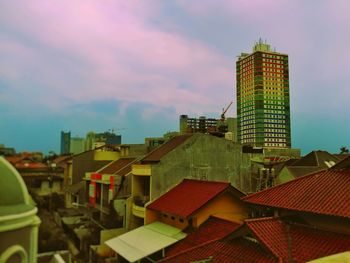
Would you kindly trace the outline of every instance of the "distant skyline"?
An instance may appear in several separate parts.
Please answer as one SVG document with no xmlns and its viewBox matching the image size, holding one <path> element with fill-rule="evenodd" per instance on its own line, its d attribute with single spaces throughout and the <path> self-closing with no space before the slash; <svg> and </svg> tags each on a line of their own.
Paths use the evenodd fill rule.
<svg viewBox="0 0 350 263">
<path fill-rule="evenodd" d="M 342 145 L 350 148 L 350 119 L 347 106 L 350 95 L 350 33 L 349 2 L 345 0 L 313 1 L 292 0 L 288 1 L 201 0 L 99 1 L 39 1 L 35 0 L 23 1 L 14 0 L 0 2 L 0 143 L 20 151 L 59 151 L 61 130 L 71 131 L 73 135 L 85 136 L 88 131 L 102 132 L 111 129 L 122 135 L 122 143 L 142 143 L 145 137 L 157 137 L 168 131 L 177 131 L 179 127 L 179 115 L 219 117 L 223 108 L 233 101 L 234 103 L 226 115 L 236 117 L 236 85 L 235 62 L 240 52 L 251 52 L 254 44 L 261 37 L 279 52 L 288 54 L 291 98 L 292 148 L 301 148 L 304 154 L 312 150 L 321 149 L 336 153 Z"/>
</svg>

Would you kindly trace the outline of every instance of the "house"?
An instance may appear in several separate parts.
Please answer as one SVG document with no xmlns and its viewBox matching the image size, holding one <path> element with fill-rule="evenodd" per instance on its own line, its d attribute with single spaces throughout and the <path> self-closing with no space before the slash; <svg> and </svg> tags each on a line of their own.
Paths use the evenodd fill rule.
<svg viewBox="0 0 350 263">
<path fill-rule="evenodd" d="M 293 219 L 283 218 L 259 218 L 257 219 L 246 220 L 245 224 L 251 234 L 263 247 L 268 249 L 280 262 L 304 262 L 324 256 L 346 251 L 350 249 L 350 235 L 340 233 L 332 232 L 303 223 L 301 221 L 297 222 Z"/>
<path fill-rule="evenodd" d="M 192 247 L 197 243 L 201 243 L 210 240 L 216 240 L 227 235 L 239 226 L 247 216 L 248 212 L 244 204 L 239 198 L 246 195 L 226 182 L 216 182 L 188 179 L 184 179 L 182 182 L 157 199 L 146 207 L 146 215 L 145 220 L 146 224 L 115 238 L 109 240 L 105 243 L 119 255 L 131 262 L 147 257 L 153 260 L 160 259 L 169 253 L 176 253 L 177 250 Z M 153 229 L 156 233 L 149 231 Z"/>
<path fill-rule="evenodd" d="M 88 201 L 89 206 L 97 209 L 100 215 L 99 217 L 102 222 L 112 216 L 110 221 L 122 221 L 120 228 L 123 224 L 125 214 L 125 206 L 126 200 L 131 194 L 130 178 L 131 166 L 137 159 L 135 158 L 120 158 L 119 160 L 113 161 L 104 167 L 95 172 L 88 172 L 84 179 L 86 182 L 86 189 L 90 189 L 86 193 L 86 198 Z"/>
<path fill-rule="evenodd" d="M 158 262 L 183 262 L 183 263 L 196 261 L 207 262 L 304 262 L 326 256 L 346 251 L 350 249 L 350 235 L 325 231 L 309 226 L 284 219 L 279 218 L 267 217 L 268 218 L 249 219 L 245 220 L 245 223 L 223 238 L 202 243 L 185 250 L 179 251 L 170 255 Z"/>
<path fill-rule="evenodd" d="M 231 184 L 239 189 L 243 190 L 249 185 L 250 157 L 242 154 L 242 148 L 240 144 L 210 135 L 204 134 L 184 134 L 186 135 L 175 136 L 145 156 L 138 162 L 132 165 L 132 186 L 131 197 L 128 201 L 127 206 L 130 213 L 130 226 L 139 226 L 144 223 L 145 213 L 145 205 L 159 197 L 172 187 L 180 182 L 185 178 L 212 181 L 230 182 Z"/>
<path fill-rule="evenodd" d="M 182 250 L 178 249 L 158 262 L 192 262 L 196 261 L 205 262 L 306 262 L 331 255 L 345 252 L 350 250 L 350 213 L 349 206 L 350 198 L 349 194 L 350 184 L 350 158 L 347 158 L 326 170 L 318 171 L 291 181 L 242 198 L 242 200 L 251 206 L 256 211 L 251 215 L 273 215 L 268 217 L 245 219 L 243 224 L 227 235 L 217 239 L 195 244 Z M 180 241 L 172 247 L 178 246 L 188 238 L 187 236 L 184 240 Z M 203 238 L 198 231 L 197 239 Z"/>
<path fill-rule="evenodd" d="M 81 203 L 83 204 L 88 201 L 84 198 L 87 196 L 83 190 L 85 185 L 81 183 L 87 172 L 94 172 L 106 166 L 111 162 L 123 157 L 137 157 L 142 155 L 146 153 L 146 148 L 144 145 L 134 144 L 128 144 L 126 145 L 104 145 L 95 149 L 83 152 L 72 157 L 72 174 L 68 177 L 72 180 L 68 180 L 71 184 L 66 187 L 70 188 L 71 185 L 75 188 L 79 189 L 77 193 L 72 193 L 72 201 L 76 203 Z"/>
<path fill-rule="evenodd" d="M 64 202 L 63 198 L 64 192 L 63 190 L 64 172 L 62 167 L 58 166 L 54 162 L 48 161 L 44 163 L 42 158 L 42 154 L 37 152 L 31 153 L 26 152 L 13 156 L 7 156 L 5 157 L 16 169 L 21 175 L 30 193 L 37 202 L 39 206 L 47 207 L 51 209 L 53 204 L 55 203 L 59 206 L 64 206 Z M 52 196 L 55 195 L 54 199 L 58 202 L 53 202 L 52 201 Z"/>
<path fill-rule="evenodd" d="M 306 155 L 300 159 L 295 161 L 294 162 L 283 167 L 283 168 L 278 174 L 276 179 L 276 183 L 279 184 L 286 182 L 313 172 L 315 172 L 330 168 L 341 160 L 338 157 L 325 151 L 317 150 L 319 151 L 313 151 Z"/>
<path fill-rule="evenodd" d="M 345 233 L 350 234 L 350 197 L 349 193 L 350 185 L 350 156 L 332 167 L 328 169 L 312 173 L 288 182 L 257 193 L 242 198 L 242 200 L 251 205 L 258 213 L 268 215 L 290 216 L 291 215 L 298 217 L 310 225 L 334 232 Z"/>
<path fill-rule="evenodd" d="M 215 240 L 203 243 L 199 245 L 170 256 L 156 262 L 169 263 L 179 263 L 177 262 L 185 263 L 196 262 L 207 263 L 214 262 L 237 263 L 248 262 L 271 263 L 276 263 L 277 261 L 273 256 L 273 255 L 260 246 L 255 240 L 241 237 L 231 240 Z"/>
<path fill-rule="evenodd" d="M 183 230 L 187 235 L 186 237 L 173 245 L 166 249 L 166 257 L 169 257 L 198 246 L 202 245 L 203 243 L 207 243 L 211 241 L 215 241 L 220 240 L 226 237 L 232 233 L 239 228 L 242 224 L 237 223 L 233 222 L 213 216 L 211 216 L 197 228 L 187 228 Z"/>
<path fill-rule="evenodd" d="M 146 208 L 146 212 L 145 223 L 148 224 L 157 221 L 171 225 L 180 229 L 191 228 L 197 228 L 211 216 L 228 220 L 237 223 L 242 223 L 244 218 L 248 217 L 248 211 L 244 203 L 239 199 L 246 195 L 229 184 L 231 183 L 223 182 L 205 181 L 189 179 L 184 179 L 183 181 L 171 189 L 166 193 L 151 203 Z"/>
</svg>

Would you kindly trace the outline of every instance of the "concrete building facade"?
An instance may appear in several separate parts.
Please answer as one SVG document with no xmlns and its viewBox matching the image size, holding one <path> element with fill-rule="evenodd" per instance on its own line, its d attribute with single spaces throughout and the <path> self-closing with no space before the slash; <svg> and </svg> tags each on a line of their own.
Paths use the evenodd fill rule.
<svg viewBox="0 0 350 263">
<path fill-rule="evenodd" d="M 249 188 L 250 156 L 242 154 L 242 147 L 240 144 L 210 135 L 196 133 L 198 134 L 188 134 L 175 137 L 170 140 L 143 158 L 139 163 L 132 165 L 132 187 L 131 196 L 128 200 L 127 206 L 131 215 L 129 221 L 130 225 L 142 225 L 145 215 L 145 205 L 156 199 L 185 178 L 210 181 L 230 182 L 235 187 L 243 191 Z"/>
<path fill-rule="evenodd" d="M 241 53 L 236 64 L 237 123 L 238 127 L 238 141 L 244 144 L 261 147 L 291 148 L 290 107 L 289 82 L 288 55 L 276 52 L 267 44 L 260 40 L 255 45 L 252 53 Z"/>
<path fill-rule="evenodd" d="M 60 153 L 63 154 L 69 154 L 70 152 L 70 147 L 71 133 L 70 131 L 68 132 L 61 131 L 60 149 Z"/>
</svg>

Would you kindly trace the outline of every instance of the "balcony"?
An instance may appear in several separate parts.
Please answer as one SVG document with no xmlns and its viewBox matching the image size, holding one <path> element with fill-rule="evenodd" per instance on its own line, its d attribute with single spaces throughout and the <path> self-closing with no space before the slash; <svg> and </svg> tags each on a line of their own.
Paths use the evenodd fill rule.
<svg viewBox="0 0 350 263">
<path fill-rule="evenodd" d="M 145 206 L 148 201 L 149 203 L 149 196 L 144 196 L 142 197 L 138 196 L 134 198 L 134 201 L 132 207 L 132 211 L 133 215 L 138 217 L 140 218 L 144 218 L 145 216 Z"/>
</svg>

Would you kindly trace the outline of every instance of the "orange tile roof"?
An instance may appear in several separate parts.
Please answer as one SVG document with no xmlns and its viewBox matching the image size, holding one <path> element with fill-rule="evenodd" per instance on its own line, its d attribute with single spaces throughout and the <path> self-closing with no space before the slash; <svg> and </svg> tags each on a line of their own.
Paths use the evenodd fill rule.
<svg viewBox="0 0 350 263">
<path fill-rule="evenodd" d="M 19 156 L 4 156 L 6 160 L 10 162 L 12 164 L 14 164 L 18 162 L 24 160 L 22 159 L 26 158 L 25 156 L 21 155 Z"/>
<path fill-rule="evenodd" d="M 161 158 L 182 144 L 189 138 L 193 135 L 191 134 L 184 134 L 186 135 L 181 135 L 171 138 L 171 139 L 160 146 L 144 157 L 141 161 L 141 163 L 154 162 L 159 162 Z"/>
<path fill-rule="evenodd" d="M 166 193 L 153 202 L 147 206 L 147 209 L 151 209 L 156 211 L 165 212 L 170 214 L 179 216 L 185 218 L 189 216 L 206 204 L 211 200 L 226 190 L 231 189 L 235 190 L 240 197 L 245 195 L 239 191 L 231 186 L 230 183 L 224 182 L 205 181 L 188 179 L 184 179 L 184 180 Z"/>
<path fill-rule="evenodd" d="M 47 164 L 42 163 L 38 162 L 20 162 L 13 165 L 18 169 L 43 169 L 47 170 L 49 169 L 47 165 Z"/>
<path fill-rule="evenodd" d="M 338 169 L 329 169 L 326 170 L 307 175 L 288 182 L 250 195 L 242 198 L 243 201 L 254 204 L 293 210 L 321 214 L 338 216 L 350 218 L 350 196 L 349 192 L 350 186 L 350 169 L 336 170 Z"/>
</svg>

